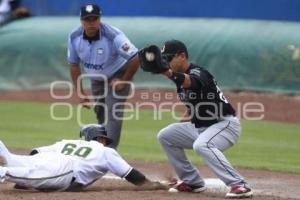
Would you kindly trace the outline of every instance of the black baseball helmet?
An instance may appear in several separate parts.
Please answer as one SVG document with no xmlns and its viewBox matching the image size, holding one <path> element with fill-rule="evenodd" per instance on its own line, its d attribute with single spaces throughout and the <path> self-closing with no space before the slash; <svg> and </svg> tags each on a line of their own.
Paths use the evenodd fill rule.
<svg viewBox="0 0 300 200">
<path fill-rule="evenodd" d="M 161 50 L 162 55 L 165 60 L 166 58 L 166 61 L 170 62 L 175 55 L 179 53 L 185 53 L 186 57 L 189 58 L 188 51 L 186 45 L 182 42 L 181 41 L 172 39 L 173 40 L 166 41 L 163 46 Z"/>
<path fill-rule="evenodd" d="M 83 126 L 80 131 L 80 137 L 85 137 L 83 138 L 87 141 L 96 140 L 97 137 L 101 137 L 106 139 L 108 145 L 109 144 L 113 142 L 113 140 L 107 136 L 107 132 L 105 127 L 103 125 L 95 124 L 89 124 L 84 126 Z"/>
</svg>

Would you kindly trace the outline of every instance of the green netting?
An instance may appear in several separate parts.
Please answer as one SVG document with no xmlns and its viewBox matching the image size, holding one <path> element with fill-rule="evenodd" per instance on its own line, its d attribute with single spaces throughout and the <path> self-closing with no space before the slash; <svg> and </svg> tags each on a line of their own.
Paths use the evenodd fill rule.
<svg viewBox="0 0 300 200">
<path fill-rule="evenodd" d="M 229 90 L 250 90 L 268 92 L 300 94 L 300 23 L 263 21 L 181 18 L 149 18 L 111 17 L 102 20 L 123 30 L 139 49 L 149 44 L 161 45 L 167 39 L 179 39 L 185 42 L 190 52 L 190 60 L 208 68 L 215 76 L 222 87 Z M 67 37 L 70 31 L 79 25 L 79 19 L 75 17 L 40 17 L 15 22 L 0 28 L 0 90 L 14 90 L 48 88 L 52 81 L 63 80 L 70 80 L 66 57 Z M 135 79 L 136 87 L 158 87 L 167 88 L 174 87 L 172 83 L 163 77 L 152 75 L 139 71 Z"/>
</svg>

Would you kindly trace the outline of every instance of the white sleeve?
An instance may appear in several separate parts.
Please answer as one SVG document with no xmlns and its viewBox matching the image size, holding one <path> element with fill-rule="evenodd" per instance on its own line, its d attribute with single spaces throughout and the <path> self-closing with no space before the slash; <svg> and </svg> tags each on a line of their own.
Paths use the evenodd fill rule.
<svg viewBox="0 0 300 200">
<path fill-rule="evenodd" d="M 104 156 L 106 160 L 106 165 L 109 171 L 118 176 L 123 178 L 124 177 L 132 170 L 132 167 L 119 155 L 117 151 L 111 148 L 105 147 L 104 148 Z"/>
<path fill-rule="evenodd" d="M 127 60 L 129 60 L 137 54 L 138 50 L 130 41 L 124 34 L 119 34 L 114 40 L 114 44 L 117 51 L 121 56 Z"/>
</svg>

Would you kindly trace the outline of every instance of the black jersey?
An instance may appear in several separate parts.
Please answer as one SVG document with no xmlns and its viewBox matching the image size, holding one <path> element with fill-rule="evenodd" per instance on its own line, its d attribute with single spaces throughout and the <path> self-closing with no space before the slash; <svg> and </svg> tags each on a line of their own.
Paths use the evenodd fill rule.
<svg viewBox="0 0 300 200">
<path fill-rule="evenodd" d="M 231 115 L 235 115 L 235 111 L 229 102 L 227 101 L 214 78 L 207 70 L 203 68 L 193 64 L 191 64 L 187 72 L 184 72 L 189 75 L 191 79 L 191 88 L 183 88 L 181 85 L 177 85 L 177 92 L 180 99 L 184 102 L 188 109 L 192 117 L 191 122 L 194 123 L 196 128 L 203 127 L 207 127 L 219 121 L 221 116 Z"/>
</svg>

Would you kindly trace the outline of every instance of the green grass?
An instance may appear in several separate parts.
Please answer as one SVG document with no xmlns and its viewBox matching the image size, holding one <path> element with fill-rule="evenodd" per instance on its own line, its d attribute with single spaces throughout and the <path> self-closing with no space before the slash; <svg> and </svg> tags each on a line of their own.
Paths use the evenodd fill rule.
<svg viewBox="0 0 300 200">
<path fill-rule="evenodd" d="M 261 121 L 242 121 L 243 131 L 239 143 L 225 153 L 228 159 L 236 166 L 251 168 L 275 170 L 280 171 L 300 173 L 300 125 L 291 125 Z M 8 146 L 12 148 L 30 148 L 50 144 L 58 140 L 65 139 L 75 139 L 79 137 L 79 126 L 77 122 L 78 118 L 77 111 L 78 107 L 75 106 L 71 108 L 74 114 L 71 119 L 58 121 L 53 120 L 50 115 L 50 105 L 46 104 L 30 103 L 0 102 L 0 139 Z M 119 151 L 126 159 L 130 159 L 154 161 L 164 161 L 167 159 L 157 141 L 156 136 L 159 130 L 173 121 L 170 114 L 163 114 L 163 120 L 153 120 L 153 112 L 149 111 L 141 111 L 139 120 L 135 120 L 137 114 L 127 113 L 127 116 L 132 115 L 134 119 L 124 121 L 122 136 Z M 92 111 L 85 110 L 81 112 L 83 123 L 96 123 L 95 117 Z M 56 117 L 67 117 L 70 111 L 64 107 L 55 107 L 54 112 Z M 202 160 L 193 152 L 189 150 L 188 154 L 191 160 L 197 164 L 202 164 Z"/>
<path fill-rule="evenodd" d="M 30 103 L 16 103 L 0 102 L 0 111 L 1 115 L 0 120 L 0 139 L 10 147 L 25 148 L 31 148 L 37 146 L 49 144 L 54 142 L 63 138 L 70 138 L 74 139 L 79 137 L 79 127 L 77 124 L 77 119 L 75 114 L 70 120 L 52 120 L 50 113 L 50 105 L 46 104 Z M 62 106 L 58 106 L 54 108 L 54 115 L 57 117 L 67 117 L 69 114 L 69 110 Z M 96 121 L 90 112 L 85 111 L 83 113 L 84 122 L 95 123 Z M 73 114 L 77 112 L 77 107 L 73 106 L 72 109 Z"/>
</svg>

